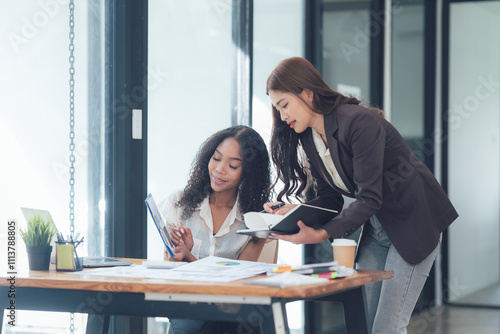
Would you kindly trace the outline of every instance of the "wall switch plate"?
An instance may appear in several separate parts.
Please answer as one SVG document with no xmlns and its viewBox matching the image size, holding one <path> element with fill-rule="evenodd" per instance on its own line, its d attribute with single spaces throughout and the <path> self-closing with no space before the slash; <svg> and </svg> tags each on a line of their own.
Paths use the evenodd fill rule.
<svg viewBox="0 0 500 334">
<path fill-rule="evenodd" d="M 140 109 L 133 109 L 132 112 L 132 139 L 142 139 L 142 110 Z"/>
</svg>

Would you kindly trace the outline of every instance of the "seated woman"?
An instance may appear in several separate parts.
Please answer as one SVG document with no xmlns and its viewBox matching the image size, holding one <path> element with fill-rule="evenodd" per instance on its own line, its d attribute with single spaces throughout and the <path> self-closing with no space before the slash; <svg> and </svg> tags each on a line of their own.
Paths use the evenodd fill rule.
<svg viewBox="0 0 500 334">
<path fill-rule="evenodd" d="M 176 228 L 170 230 L 175 246 L 175 261 L 192 261 L 209 256 L 216 256 L 233 259 L 256 261 L 260 255 L 266 239 L 259 239 L 237 234 L 235 230 L 244 229 L 243 214 L 250 211 L 261 211 L 265 202 L 269 201 L 270 183 L 270 162 L 266 146 L 261 136 L 252 128 L 244 126 L 233 126 L 216 133 L 206 140 L 200 149 L 194 161 L 189 181 L 184 190 L 171 195 L 159 205 L 167 224 Z M 198 333 L 205 322 L 192 320 L 172 319 L 170 333 Z M 166 251 L 164 256 L 169 257 Z"/>
</svg>

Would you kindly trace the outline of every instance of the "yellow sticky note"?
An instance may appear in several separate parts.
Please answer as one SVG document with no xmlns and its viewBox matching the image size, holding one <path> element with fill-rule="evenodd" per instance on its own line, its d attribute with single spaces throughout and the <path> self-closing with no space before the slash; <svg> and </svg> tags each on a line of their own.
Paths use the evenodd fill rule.
<svg viewBox="0 0 500 334">
<path fill-rule="evenodd" d="M 56 269 L 61 270 L 73 270 L 75 269 L 74 264 L 74 245 L 70 244 L 64 244 L 60 245 L 56 245 Z"/>
</svg>

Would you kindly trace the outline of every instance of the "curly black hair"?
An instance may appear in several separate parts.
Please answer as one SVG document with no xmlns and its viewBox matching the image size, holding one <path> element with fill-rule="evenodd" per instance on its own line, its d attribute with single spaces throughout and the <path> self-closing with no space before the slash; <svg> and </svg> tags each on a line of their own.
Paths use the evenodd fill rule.
<svg viewBox="0 0 500 334">
<path fill-rule="evenodd" d="M 186 219 L 190 217 L 201 202 L 213 191 L 210 184 L 210 177 L 208 169 L 209 162 L 219 144 L 228 138 L 235 138 L 240 146 L 240 153 L 242 157 L 242 173 L 240 185 L 238 190 L 239 194 L 239 199 L 238 203 L 240 211 L 244 213 L 251 211 L 261 211 L 264 203 L 268 202 L 271 190 L 270 161 L 268 152 L 265 144 L 261 136 L 252 128 L 240 125 L 230 127 L 215 133 L 202 144 L 192 165 L 189 181 L 183 191 L 180 199 L 176 204 L 177 207 L 183 208 L 182 219 Z"/>
</svg>

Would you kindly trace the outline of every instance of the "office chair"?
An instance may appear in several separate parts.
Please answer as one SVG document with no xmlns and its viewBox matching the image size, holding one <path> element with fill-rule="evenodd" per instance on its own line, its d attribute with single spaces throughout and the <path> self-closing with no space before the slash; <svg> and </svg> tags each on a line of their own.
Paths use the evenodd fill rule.
<svg viewBox="0 0 500 334">
<path fill-rule="evenodd" d="M 278 253 L 278 240 L 267 239 L 263 249 L 257 261 L 260 262 L 270 263 L 275 264 L 277 263 Z"/>
</svg>

